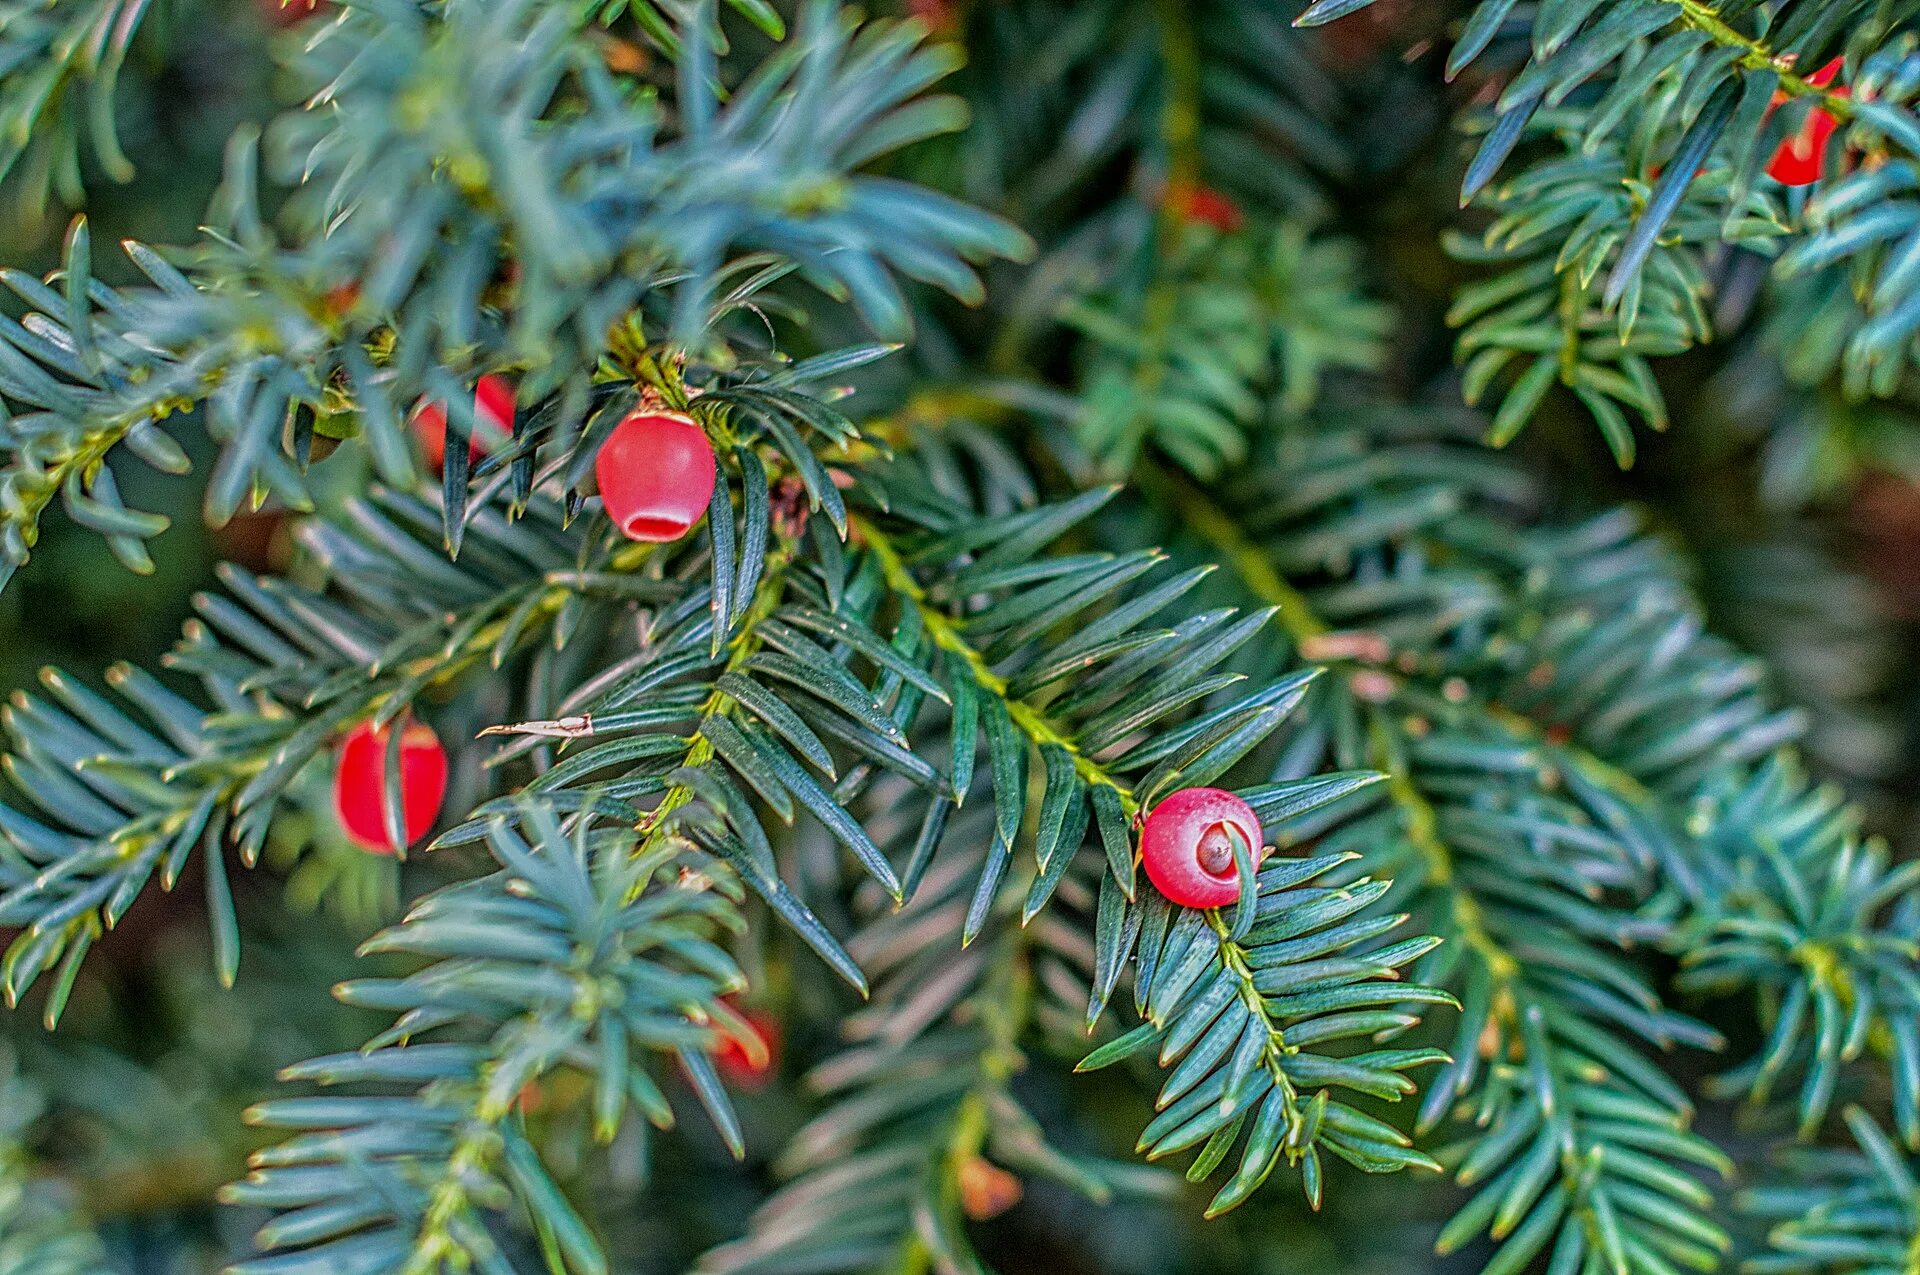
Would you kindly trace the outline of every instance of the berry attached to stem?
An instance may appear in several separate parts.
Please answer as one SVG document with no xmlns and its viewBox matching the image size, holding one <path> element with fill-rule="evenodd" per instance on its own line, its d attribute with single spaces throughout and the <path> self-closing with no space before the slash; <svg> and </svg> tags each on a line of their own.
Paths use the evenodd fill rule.
<svg viewBox="0 0 1920 1275">
<path fill-rule="evenodd" d="M 718 477 L 713 449 L 704 430 L 686 414 L 658 409 L 640 409 L 625 417 L 601 446 L 594 462 L 599 489 L 609 515 L 627 538 L 643 542 L 670 542 L 686 534 L 707 510 Z"/>
<path fill-rule="evenodd" d="M 1239 874 L 1235 862 L 1235 838 L 1241 839 L 1257 863 L 1262 845 L 1262 828 L 1252 809 L 1236 795 L 1217 788 L 1188 788 L 1175 792 L 1158 804 L 1146 818 L 1141 838 L 1142 865 L 1154 886 L 1173 903 L 1194 908 L 1222 907 L 1233 903 L 1239 898 Z"/>
<path fill-rule="evenodd" d="M 1824 106 L 1814 105 L 1809 110 L 1797 129 L 1779 144 L 1766 168 L 1768 175 L 1786 186 L 1808 186 L 1824 177 L 1827 150 L 1839 122 Z M 1807 79 L 1808 84 L 1818 88 L 1830 87 L 1844 66 L 1844 59 L 1836 58 Z M 1776 95 L 1772 106 L 1777 108 L 1788 100 L 1785 95 Z M 1844 86 L 1834 90 L 1837 96 L 1850 97 L 1850 90 Z"/>
<path fill-rule="evenodd" d="M 388 832 L 384 814 L 387 790 L 386 765 L 391 727 L 377 729 L 364 722 L 345 737 L 338 750 L 334 789 L 334 807 L 343 828 L 354 842 L 370 852 L 392 854 L 397 848 Z M 435 732 L 423 723 L 408 720 L 401 728 L 399 772 L 405 838 L 408 846 L 419 840 L 433 825 L 441 809 L 448 782 L 448 757 Z"/>
</svg>

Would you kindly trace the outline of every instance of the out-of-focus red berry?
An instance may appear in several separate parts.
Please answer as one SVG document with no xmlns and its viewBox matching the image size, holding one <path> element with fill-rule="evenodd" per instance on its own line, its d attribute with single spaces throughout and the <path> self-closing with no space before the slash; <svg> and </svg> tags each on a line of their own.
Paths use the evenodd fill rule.
<svg viewBox="0 0 1920 1275">
<path fill-rule="evenodd" d="M 778 1022 L 769 1015 L 755 1009 L 735 1007 L 735 1012 L 747 1023 L 745 1038 L 727 1031 L 714 1055 L 715 1063 L 722 1077 L 733 1087 L 752 1090 L 765 1086 L 777 1067 L 780 1036 Z"/>
<path fill-rule="evenodd" d="M 1166 206 L 1173 215 L 1185 221 L 1207 225 L 1222 233 L 1232 233 L 1244 226 L 1244 216 L 1236 203 L 1213 188 L 1198 184 L 1182 182 L 1171 186 L 1166 195 Z"/>
<path fill-rule="evenodd" d="M 511 436 L 515 415 L 515 385 L 508 377 L 497 375 L 482 376 L 476 387 L 473 424 L 469 437 L 469 458 L 474 462 Z M 444 467 L 448 424 L 445 402 L 423 400 L 415 408 L 412 419 L 420 440 L 423 455 L 433 470 L 437 471 Z"/>
</svg>

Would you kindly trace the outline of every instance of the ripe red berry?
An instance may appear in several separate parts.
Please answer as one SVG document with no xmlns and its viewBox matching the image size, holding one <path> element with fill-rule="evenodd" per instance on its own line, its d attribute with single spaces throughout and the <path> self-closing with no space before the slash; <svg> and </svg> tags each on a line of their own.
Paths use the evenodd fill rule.
<svg viewBox="0 0 1920 1275">
<path fill-rule="evenodd" d="M 392 853 L 395 849 L 384 822 L 386 756 L 390 727 L 377 730 L 364 722 L 345 737 L 338 750 L 334 789 L 334 803 L 337 816 L 350 838 L 365 849 L 379 853 Z M 420 839 L 435 823 L 448 783 L 448 756 L 432 729 L 422 723 L 410 721 L 402 727 L 400 769 L 405 837 L 409 846 Z"/>
<path fill-rule="evenodd" d="M 599 489 L 609 516 L 630 540 L 665 543 L 682 537 L 706 512 L 717 478 L 714 451 L 703 429 L 685 414 L 657 409 L 641 409 L 623 418 L 600 448 L 595 465 Z"/>
<path fill-rule="evenodd" d="M 1812 185 L 1823 177 L 1829 143 L 1839 124 L 1837 118 L 1823 106 L 1815 105 L 1808 111 L 1795 132 L 1784 139 L 1776 149 L 1766 168 L 1769 176 L 1787 186 Z M 1830 87 L 1844 65 L 1844 59 L 1835 59 L 1808 78 L 1808 83 L 1819 88 Z M 1776 94 L 1772 106 L 1777 107 L 1789 100 L 1786 94 Z M 1836 96 L 1849 97 L 1851 91 L 1844 86 L 1834 90 Z"/>
<path fill-rule="evenodd" d="M 757 1089 L 766 1083 L 775 1070 L 780 1036 L 778 1024 L 771 1016 L 756 1010 L 733 1007 L 746 1024 L 747 1040 L 728 1032 L 723 1037 L 714 1057 L 717 1068 L 728 1083 L 738 1088 Z"/>
<path fill-rule="evenodd" d="M 1244 801 L 1230 792 L 1213 788 L 1188 788 L 1175 792 L 1159 803 L 1146 818 L 1141 838 L 1142 865 L 1154 886 L 1173 903 L 1194 908 L 1221 907 L 1237 901 L 1239 880 L 1230 829 L 1243 838 L 1257 864 L 1262 850 L 1262 828 L 1256 815 Z"/>
<path fill-rule="evenodd" d="M 515 386 L 509 378 L 498 375 L 482 376 L 476 387 L 473 422 L 470 428 L 469 460 L 477 460 L 499 443 L 511 437 L 515 415 Z M 423 399 L 414 407 L 413 420 L 426 461 L 436 472 L 444 466 L 447 430 L 446 403 Z"/>
</svg>

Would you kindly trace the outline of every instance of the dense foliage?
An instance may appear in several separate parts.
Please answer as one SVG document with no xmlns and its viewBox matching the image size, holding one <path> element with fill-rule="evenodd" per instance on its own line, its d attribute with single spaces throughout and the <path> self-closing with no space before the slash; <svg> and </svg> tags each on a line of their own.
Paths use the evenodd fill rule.
<svg viewBox="0 0 1920 1275">
<path fill-rule="evenodd" d="M 1920 1245 L 1920 863 L 1900 844 L 1912 772 L 1886 703 L 1911 643 L 1846 557 L 1844 511 L 1894 503 L 1877 534 L 1913 541 L 1920 456 L 1909 408 L 1920 336 L 1920 5 L 1859 0 L 1317 0 L 920 0 L 889 16 L 812 0 L 341 0 L 227 11 L 208 0 L 32 0 L 0 6 L 0 177 L 24 228 L 0 325 L 0 572 L 21 646 L 79 648 L 0 712 L 0 993 L 0 1271 L 306 1273 L 1332 1270 L 1912 1272 Z M 624 535 L 596 459 L 617 425 L 664 414 L 694 422 L 718 463 L 691 534 Z M 1141 871 L 1141 821 L 1173 792 L 1233 789 L 1273 850 L 1232 842 L 1236 898 L 1218 909 L 1173 903 Z M 162 656 L 41 603 L 123 572 L 122 612 L 184 580 L 185 628 Z M 425 723 L 452 759 L 443 817 L 407 853 L 403 742 Z M 340 826 L 334 772 L 350 734 L 379 749 L 372 839 Z M 192 233 L 128 196 L 186 188 L 210 208 Z M 237 562 L 196 569 L 186 521 L 206 523 Z M 483 375 L 514 394 L 511 423 L 489 418 Z"/>
</svg>

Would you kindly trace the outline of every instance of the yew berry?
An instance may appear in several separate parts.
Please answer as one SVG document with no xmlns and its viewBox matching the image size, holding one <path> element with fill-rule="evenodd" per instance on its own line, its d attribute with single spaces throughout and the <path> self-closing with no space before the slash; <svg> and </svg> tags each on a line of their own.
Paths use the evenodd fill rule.
<svg viewBox="0 0 1920 1275">
<path fill-rule="evenodd" d="M 490 374 L 481 378 L 476 387 L 473 418 L 469 439 L 469 460 L 476 460 L 497 445 L 511 437 L 515 415 L 515 386 L 508 377 Z M 444 467 L 448 421 L 446 403 L 422 399 L 416 406 L 412 417 L 426 461 L 436 471 Z"/>
<path fill-rule="evenodd" d="M 335 813 L 350 838 L 364 848 L 377 853 L 392 853 L 396 848 L 385 827 L 386 755 L 391 727 L 376 728 L 363 723 L 346 736 L 338 750 L 334 788 Z M 440 811 L 448 783 L 448 757 L 432 728 L 410 720 L 402 728 L 399 765 L 404 829 L 407 845 L 415 843 L 432 827 Z"/>
<path fill-rule="evenodd" d="M 645 542 L 668 542 L 685 535 L 706 511 L 716 483 L 717 471 L 713 449 L 703 429 L 687 415 L 660 409 L 639 409 L 625 417 L 601 446 L 594 462 L 597 480 L 606 511 L 627 538 Z"/>
<path fill-rule="evenodd" d="M 1794 133 L 1782 140 L 1767 165 L 1767 174 L 1786 186 L 1804 186 L 1814 184 L 1824 175 L 1828 147 L 1839 122 L 1830 111 L 1819 105 L 1810 108 Z M 1844 65 L 1844 59 L 1835 59 L 1808 78 L 1808 83 L 1818 88 L 1830 88 Z M 1789 100 L 1786 94 L 1776 94 L 1772 106 L 1777 107 Z M 1834 90 L 1834 96 L 1850 97 L 1850 89 L 1842 86 Z"/>
<path fill-rule="evenodd" d="M 1243 214 L 1235 202 L 1213 188 L 1190 182 L 1177 182 L 1169 188 L 1166 197 L 1167 208 L 1176 217 L 1187 222 L 1205 224 L 1224 234 L 1230 234 L 1240 229 L 1244 222 Z"/>
<path fill-rule="evenodd" d="M 735 1007 L 735 1012 L 745 1022 L 744 1037 L 725 1030 L 714 1057 L 716 1065 L 724 1079 L 737 1088 L 756 1089 L 764 1085 L 775 1071 L 780 1036 L 778 1024 L 771 1016 L 756 1010 Z"/>
<path fill-rule="evenodd" d="M 1173 903 L 1194 908 L 1222 907 L 1237 901 L 1239 893 L 1239 874 L 1234 859 L 1233 835 L 1242 838 L 1257 864 L 1262 848 L 1262 826 L 1252 809 L 1236 795 L 1217 788 L 1188 788 L 1175 792 L 1159 803 L 1145 819 L 1141 840 L 1142 866 L 1153 885 Z"/>
</svg>

